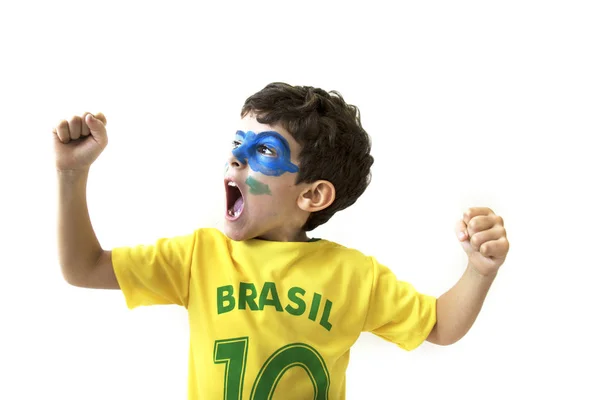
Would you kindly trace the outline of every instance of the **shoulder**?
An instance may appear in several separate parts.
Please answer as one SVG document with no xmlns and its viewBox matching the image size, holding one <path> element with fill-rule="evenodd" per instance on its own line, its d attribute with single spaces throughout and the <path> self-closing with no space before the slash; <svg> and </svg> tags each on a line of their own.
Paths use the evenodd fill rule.
<svg viewBox="0 0 600 400">
<path fill-rule="evenodd" d="M 338 243 L 324 240 L 320 249 L 320 255 L 327 258 L 328 260 L 335 261 L 343 265 L 357 269 L 365 270 L 365 272 L 372 271 L 374 263 L 376 262 L 374 257 L 366 254 L 362 251 L 354 248 L 348 247 Z"/>
<path fill-rule="evenodd" d="M 168 240 L 183 241 L 192 241 L 198 244 L 208 243 L 209 244 L 222 243 L 226 243 L 230 241 L 228 237 L 217 228 L 198 228 L 193 231 L 187 234 L 182 235 L 173 237 Z"/>
</svg>

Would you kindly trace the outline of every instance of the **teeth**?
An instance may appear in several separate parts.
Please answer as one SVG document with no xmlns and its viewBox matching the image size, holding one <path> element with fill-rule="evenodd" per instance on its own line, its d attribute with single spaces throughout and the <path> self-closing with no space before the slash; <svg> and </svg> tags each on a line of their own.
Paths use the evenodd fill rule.
<svg viewBox="0 0 600 400">
<path fill-rule="evenodd" d="M 242 210 L 235 212 L 232 210 L 228 210 L 228 214 L 233 217 L 238 217 L 240 215 L 241 211 Z"/>
<path fill-rule="evenodd" d="M 231 181 L 229 181 L 228 184 L 228 186 L 237 187 L 237 184 L 235 182 Z"/>
</svg>

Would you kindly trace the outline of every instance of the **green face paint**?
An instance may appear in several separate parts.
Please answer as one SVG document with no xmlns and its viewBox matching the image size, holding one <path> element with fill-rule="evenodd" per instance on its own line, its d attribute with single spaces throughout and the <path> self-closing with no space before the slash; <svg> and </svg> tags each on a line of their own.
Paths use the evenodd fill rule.
<svg viewBox="0 0 600 400">
<path fill-rule="evenodd" d="M 266 194 L 271 195 L 271 193 L 268 185 L 260 182 L 249 176 L 245 182 L 248 186 L 249 186 L 251 195 L 252 194 L 259 195 Z"/>
</svg>

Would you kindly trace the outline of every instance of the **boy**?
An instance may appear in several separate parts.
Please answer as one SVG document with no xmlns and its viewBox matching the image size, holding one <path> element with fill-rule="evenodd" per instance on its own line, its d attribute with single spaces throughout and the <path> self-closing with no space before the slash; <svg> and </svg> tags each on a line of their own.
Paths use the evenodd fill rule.
<svg viewBox="0 0 600 400">
<path fill-rule="evenodd" d="M 224 183 L 226 199 L 224 234 L 215 229 L 199 229 L 186 236 L 158 240 L 154 245 L 102 250 L 93 230 L 86 206 L 86 182 L 90 166 L 107 144 L 105 116 L 86 114 L 61 123 L 54 129 L 59 188 L 59 256 L 64 278 L 72 285 L 89 288 L 122 289 L 128 308 L 154 304 L 180 304 L 188 309 L 190 325 L 189 399 L 343 399 L 345 395 L 345 375 L 351 347 L 363 331 L 369 331 L 410 351 L 426 340 L 443 346 L 456 342 L 470 329 L 479 312 L 489 288 L 509 249 L 502 219 L 487 208 L 469 209 L 455 229 L 469 260 L 466 271 L 456 285 L 438 299 L 417 292 L 410 284 L 398 280 L 391 271 L 373 258 L 323 239 L 309 239 L 307 233 L 327 221 L 338 211 L 352 205 L 368 186 L 371 166 L 370 139 L 362 127 L 357 107 L 346 104 L 338 93 L 274 82 L 246 100 L 227 164 Z"/>
</svg>

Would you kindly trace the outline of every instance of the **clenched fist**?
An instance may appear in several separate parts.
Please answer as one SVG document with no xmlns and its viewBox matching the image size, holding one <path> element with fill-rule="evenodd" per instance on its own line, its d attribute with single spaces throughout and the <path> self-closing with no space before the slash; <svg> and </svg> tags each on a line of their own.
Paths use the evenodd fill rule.
<svg viewBox="0 0 600 400">
<path fill-rule="evenodd" d="M 469 264 L 478 271 L 481 275 L 488 276 L 495 274 L 503 263 L 507 255 L 509 248 L 509 243 L 507 239 L 502 217 L 498 216 L 489 208 L 471 208 L 464 213 L 462 220 L 458 221 L 456 228 L 457 235 L 469 259 Z"/>
<path fill-rule="evenodd" d="M 53 129 L 55 153 L 56 153 L 56 168 L 60 171 L 73 171 L 89 169 L 91 165 L 98 157 L 107 145 L 108 141 L 106 130 L 106 117 L 101 113 L 94 115 L 90 113 L 84 113 L 81 117 L 77 116 L 72 117 L 69 121 L 63 120 Z"/>
</svg>

